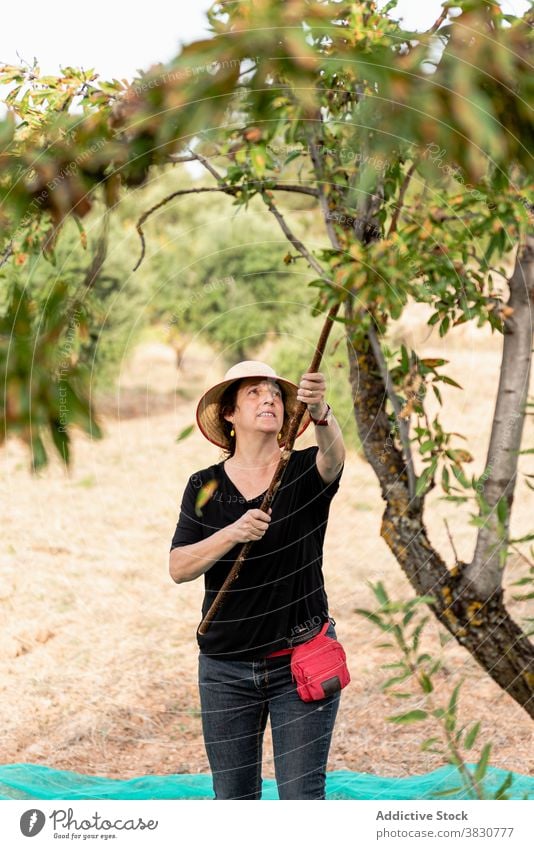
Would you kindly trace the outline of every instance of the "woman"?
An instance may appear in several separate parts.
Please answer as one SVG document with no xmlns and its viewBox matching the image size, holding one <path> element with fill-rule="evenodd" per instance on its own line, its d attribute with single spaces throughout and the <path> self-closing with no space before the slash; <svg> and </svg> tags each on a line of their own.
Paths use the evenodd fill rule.
<svg viewBox="0 0 534 849">
<path fill-rule="evenodd" d="M 177 584 L 205 576 L 205 596 L 201 614 L 205 616 L 244 542 L 254 542 L 242 569 L 205 635 L 196 634 L 199 646 L 199 682 L 204 740 L 212 773 L 216 799 L 261 799 L 262 741 L 268 715 L 271 721 L 276 779 L 280 799 L 324 799 L 327 757 L 340 696 L 338 691 L 317 702 L 304 702 L 299 698 L 290 671 L 291 648 L 314 637 L 330 618 L 327 636 L 336 637 L 323 584 L 322 550 L 331 499 L 339 487 L 345 455 L 342 433 L 325 400 L 326 383 L 321 373 L 304 373 L 299 386 L 277 375 L 270 366 L 256 361 L 243 361 L 229 369 L 223 380 L 203 394 L 197 408 L 197 422 L 204 437 L 228 452 L 225 460 L 192 474 L 185 489 L 170 555 L 170 575 Z M 285 440 L 291 412 L 298 400 L 308 404 L 298 436 L 313 420 L 317 445 L 291 454 L 279 488 L 267 513 L 259 509 L 276 469 Z"/>
</svg>

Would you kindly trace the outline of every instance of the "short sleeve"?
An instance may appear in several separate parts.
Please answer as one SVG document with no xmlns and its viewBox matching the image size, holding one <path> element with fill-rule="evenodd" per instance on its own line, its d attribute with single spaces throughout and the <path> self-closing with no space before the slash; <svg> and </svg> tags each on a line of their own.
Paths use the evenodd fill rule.
<svg viewBox="0 0 534 849">
<path fill-rule="evenodd" d="M 174 548 L 198 542 L 203 539 L 202 528 L 202 522 L 195 512 L 195 507 L 196 495 L 198 491 L 198 482 L 196 489 L 192 480 L 198 481 L 198 475 L 193 475 L 189 480 L 184 491 L 181 506 L 179 518 L 171 543 L 171 552 Z"/>
<path fill-rule="evenodd" d="M 338 474 L 334 480 L 328 483 L 324 482 L 319 473 L 316 463 L 317 454 L 319 449 L 318 446 L 312 446 L 302 451 L 302 468 L 301 472 L 306 490 L 312 497 L 320 498 L 322 502 L 331 500 L 339 488 L 340 481 L 344 468 L 344 464 L 341 468 Z"/>
</svg>

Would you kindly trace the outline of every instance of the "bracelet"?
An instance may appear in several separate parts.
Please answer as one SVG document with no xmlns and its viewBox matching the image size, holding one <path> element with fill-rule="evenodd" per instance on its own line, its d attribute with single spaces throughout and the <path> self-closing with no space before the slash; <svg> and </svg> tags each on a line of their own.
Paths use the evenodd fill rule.
<svg viewBox="0 0 534 849">
<path fill-rule="evenodd" d="M 314 425 L 328 425 L 329 423 L 331 410 L 330 405 L 326 403 L 327 408 L 322 418 L 320 419 L 314 419 L 310 413 L 310 418 Z"/>
</svg>

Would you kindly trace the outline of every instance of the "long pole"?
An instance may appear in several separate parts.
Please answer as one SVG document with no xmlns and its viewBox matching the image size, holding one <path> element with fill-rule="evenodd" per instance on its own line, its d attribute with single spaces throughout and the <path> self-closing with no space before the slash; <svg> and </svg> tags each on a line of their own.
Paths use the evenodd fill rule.
<svg viewBox="0 0 534 849">
<path fill-rule="evenodd" d="M 265 495 L 260 507 L 262 511 L 267 512 L 281 483 L 284 471 L 289 461 L 302 418 L 307 408 L 304 402 L 298 401 L 289 422 L 287 439 L 278 464 L 268 490 Z M 242 566 L 254 541 L 249 541 L 243 545 L 232 567 L 211 606 L 199 626 L 199 632 L 202 636 L 207 633 L 212 621 L 224 602 L 226 594 L 239 575 Z M 329 335 L 341 303 L 339 302 L 330 308 L 321 333 L 314 356 L 308 370 L 311 373 L 318 372 Z"/>
</svg>

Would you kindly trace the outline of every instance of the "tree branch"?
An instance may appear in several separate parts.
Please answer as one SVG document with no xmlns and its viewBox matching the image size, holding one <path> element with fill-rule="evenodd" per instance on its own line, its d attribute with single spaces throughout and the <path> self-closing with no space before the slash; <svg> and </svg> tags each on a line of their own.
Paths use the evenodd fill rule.
<svg viewBox="0 0 534 849">
<path fill-rule="evenodd" d="M 403 447 L 404 460 L 408 477 L 408 485 L 410 498 L 410 502 L 414 501 L 416 497 L 416 487 L 417 479 L 415 474 L 409 436 L 409 422 L 401 417 L 401 404 L 392 384 L 390 375 L 383 354 L 379 340 L 374 327 L 370 326 L 367 334 L 383 381 L 385 390 L 390 400 L 395 414 L 395 418 L 398 426 L 400 439 Z"/>
<path fill-rule="evenodd" d="M 217 172 L 211 166 L 207 169 L 220 181 L 220 185 L 216 187 L 199 187 L 188 189 L 177 190 L 169 195 L 145 212 L 138 220 L 136 227 L 138 233 L 141 241 L 141 254 L 136 264 L 133 269 L 134 272 L 139 268 L 145 256 L 146 250 L 146 244 L 142 227 L 148 218 L 156 211 L 176 197 L 189 194 L 208 192 L 222 192 L 235 197 L 239 191 L 250 186 L 262 186 L 264 181 L 254 181 L 247 183 L 232 186 L 225 184 L 221 177 L 217 176 Z M 282 191 L 297 192 L 317 197 L 317 192 L 306 188 L 292 185 L 278 184 L 269 186 L 269 191 Z M 201 161 L 197 155 L 193 159 Z M 207 162 L 204 167 L 208 167 Z M 257 191 L 261 192 L 261 188 Z"/>
<path fill-rule="evenodd" d="M 10 257 L 13 253 L 13 242 L 11 241 L 8 245 L 1 257 L 0 262 L 0 268 L 8 261 Z"/>
<path fill-rule="evenodd" d="M 189 151 L 193 158 L 202 164 L 209 172 L 221 185 L 224 184 L 224 179 L 201 153 L 192 151 L 189 147 Z"/>
<path fill-rule="evenodd" d="M 330 214 L 328 203 L 324 190 L 324 171 L 314 139 L 309 136 L 309 149 L 312 162 L 317 181 L 319 198 L 325 224 L 331 243 L 336 249 L 340 249 L 340 247 Z"/>
<path fill-rule="evenodd" d="M 501 561 L 508 544 L 509 522 L 517 475 L 517 467 L 528 394 L 533 339 L 534 265 L 534 236 L 528 236 L 525 244 L 519 246 L 514 271 L 509 281 L 510 295 L 508 305 L 513 311 L 505 321 L 503 350 L 499 384 L 486 464 L 489 474 L 484 484 L 483 497 L 489 508 L 489 515 L 482 509 L 480 514 L 486 521 L 479 531 L 473 560 L 464 571 L 464 582 L 474 585 L 480 597 L 488 598 L 502 585 L 502 572 Z M 498 521 L 497 508 L 502 498 L 507 506 L 504 538 L 502 532 L 502 523 Z"/>
<path fill-rule="evenodd" d="M 145 212 L 138 220 L 136 227 L 138 233 L 141 241 L 141 254 L 139 259 L 133 269 L 135 272 L 144 259 L 146 248 L 145 240 L 142 226 L 145 222 L 154 212 L 168 203 L 174 198 L 180 196 L 190 194 L 208 192 L 217 192 L 221 191 L 235 195 L 237 188 L 232 191 L 222 187 L 198 187 L 194 188 L 177 190 L 169 195 Z"/>
<path fill-rule="evenodd" d="M 334 288 L 338 288 L 336 284 L 326 275 L 321 265 L 305 246 L 291 230 L 287 224 L 283 216 L 274 204 L 273 199 L 269 196 L 268 192 L 263 192 L 262 196 L 269 210 L 274 216 L 278 222 L 283 232 L 286 237 L 300 254 L 306 259 L 311 267 L 327 282 Z"/>
<path fill-rule="evenodd" d="M 448 15 L 448 9 L 446 8 L 441 12 L 439 16 L 435 22 L 428 31 L 428 34 L 432 35 L 435 34 Z"/>
<path fill-rule="evenodd" d="M 400 190 L 397 204 L 396 204 L 388 234 L 388 239 L 394 233 L 396 232 L 399 218 L 404 202 L 405 195 L 413 174 L 417 166 L 417 162 L 413 162 L 405 176 Z"/>
</svg>

